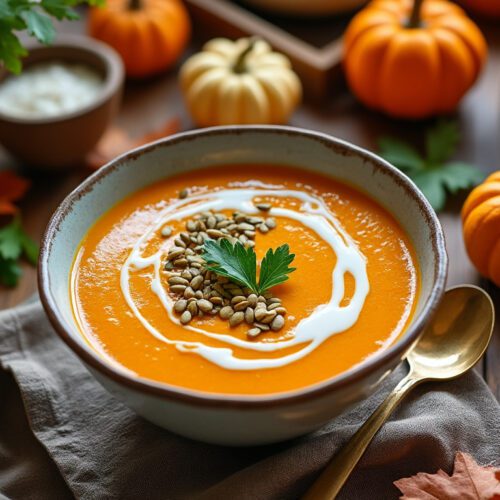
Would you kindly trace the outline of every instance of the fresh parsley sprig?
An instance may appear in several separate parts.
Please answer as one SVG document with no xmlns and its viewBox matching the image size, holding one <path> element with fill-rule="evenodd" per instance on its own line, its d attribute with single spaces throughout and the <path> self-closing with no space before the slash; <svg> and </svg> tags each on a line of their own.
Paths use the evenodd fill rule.
<svg viewBox="0 0 500 500">
<path fill-rule="evenodd" d="M 250 289 L 258 295 L 275 286 L 288 280 L 288 274 L 296 270 L 288 266 L 294 261 L 295 254 L 289 254 L 289 247 L 286 243 L 275 250 L 269 249 L 262 261 L 259 279 L 257 283 L 257 263 L 256 254 L 253 248 L 246 248 L 239 242 L 233 244 L 225 239 L 218 241 L 209 240 L 205 242 L 203 257 L 210 266 L 208 269 L 237 283 Z"/>
<path fill-rule="evenodd" d="M 26 233 L 22 227 L 19 216 L 8 225 L 0 229 L 0 283 L 7 286 L 16 286 L 22 273 L 19 260 L 23 255 L 29 263 L 36 266 L 38 255 L 38 248 L 36 244 Z"/>
<path fill-rule="evenodd" d="M 102 3 L 102 0 L 0 0 L 0 66 L 4 66 L 8 70 L 14 73 L 19 73 L 22 67 L 21 60 L 27 53 L 18 35 L 19 31 L 25 30 L 43 44 L 49 44 L 55 39 L 55 30 L 51 18 L 74 20 L 79 17 L 74 7 L 83 3 L 88 3 L 93 5 Z"/>
<path fill-rule="evenodd" d="M 435 210 L 439 211 L 443 209 L 448 194 L 454 194 L 461 190 L 471 188 L 483 180 L 484 174 L 475 167 L 462 162 L 448 161 L 456 149 L 460 138 L 459 128 L 456 122 L 441 121 L 427 131 L 425 138 L 425 155 L 422 155 L 411 145 L 392 137 L 384 137 L 379 140 L 379 147 L 381 156 L 408 175 L 421 190 Z"/>
<path fill-rule="evenodd" d="M 267 290 L 288 280 L 287 274 L 293 272 L 297 268 L 290 268 L 289 266 L 294 259 L 295 255 L 289 253 L 289 248 L 288 244 L 284 244 L 273 251 L 271 248 L 267 250 L 266 254 L 261 263 L 261 266 L 259 280 L 259 291 L 262 293 Z"/>
</svg>

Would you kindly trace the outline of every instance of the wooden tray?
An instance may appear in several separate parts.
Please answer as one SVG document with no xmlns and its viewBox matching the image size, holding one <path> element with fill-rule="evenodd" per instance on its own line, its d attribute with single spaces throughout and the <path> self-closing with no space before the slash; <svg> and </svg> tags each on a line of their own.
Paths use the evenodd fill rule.
<svg viewBox="0 0 500 500">
<path fill-rule="evenodd" d="M 276 50 L 285 54 L 291 59 L 294 68 L 302 80 L 306 97 L 310 99 L 319 100 L 326 98 L 341 80 L 341 37 L 352 15 L 344 15 L 317 19 L 287 18 L 257 11 L 245 5 L 228 0 L 185 0 L 192 17 L 196 34 L 202 41 L 218 36 L 233 38 L 251 35 L 257 35 L 269 42 Z"/>
</svg>

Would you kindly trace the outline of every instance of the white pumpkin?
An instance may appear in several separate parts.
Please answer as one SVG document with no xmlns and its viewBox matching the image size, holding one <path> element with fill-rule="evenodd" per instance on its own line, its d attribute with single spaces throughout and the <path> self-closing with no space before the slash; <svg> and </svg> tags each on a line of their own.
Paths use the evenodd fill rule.
<svg viewBox="0 0 500 500">
<path fill-rule="evenodd" d="M 300 80 L 291 68 L 290 60 L 282 54 L 272 51 L 271 47 L 264 40 L 244 38 L 234 41 L 222 38 L 216 38 L 206 43 L 201 52 L 194 55 L 185 62 L 180 71 L 180 81 L 187 105 L 193 119 L 198 126 L 205 126 L 239 124 L 282 124 L 287 122 L 291 114 L 301 99 L 302 91 Z"/>
</svg>

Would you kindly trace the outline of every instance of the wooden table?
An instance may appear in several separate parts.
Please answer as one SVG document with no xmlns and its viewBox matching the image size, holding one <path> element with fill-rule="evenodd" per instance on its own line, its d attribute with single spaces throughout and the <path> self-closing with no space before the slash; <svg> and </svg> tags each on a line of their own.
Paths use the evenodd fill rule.
<svg viewBox="0 0 500 500">
<path fill-rule="evenodd" d="M 465 99 L 456 116 L 464 136 L 456 158 L 473 163 L 486 173 L 500 168 L 500 26 L 482 22 L 481 26 L 488 40 L 490 52 L 488 65 L 480 81 Z M 377 137 L 383 134 L 395 135 L 418 144 L 428 123 L 412 123 L 395 121 L 362 108 L 347 91 L 343 89 L 320 107 L 305 103 L 295 114 L 291 125 L 322 131 L 375 151 Z M 150 81 L 127 84 L 123 106 L 116 122 L 134 135 L 139 136 L 162 124 L 170 117 L 179 116 L 185 130 L 193 127 L 182 102 L 177 83 L 175 71 Z M 21 205 L 25 225 L 28 231 L 35 239 L 39 239 L 51 214 L 66 194 L 80 182 L 89 172 L 82 170 L 49 175 L 35 172 L 27 173 L 33 179 L 33 187 Z M 480 279 L 467 258 L 462 240 L 459 212 L 463 197 L 452 201 L 440 216 L 445 231 L 450 262 L 448 280 L 449 286 L 465 283 L 475 283 L 487 289 L 493 297 L 498 310 L 500 310 L 500 292 L 492 284 Z M 492 342 L 485 357 L 476 368 L 500 401 L 500 330 L 497 324 Z M 36 270 L 25 264 L 23 277 L 18 287 L 13 289 L 0 289 L 0 309 L 11 307 L 25 300 L 36 291 Z M 83 21 L 71 24 L 63 23 L 58 29 L 62 32 L 84 32 Z M 0 152 L 0 165 L 4 167 L 14 163 Z"/>
</svg>

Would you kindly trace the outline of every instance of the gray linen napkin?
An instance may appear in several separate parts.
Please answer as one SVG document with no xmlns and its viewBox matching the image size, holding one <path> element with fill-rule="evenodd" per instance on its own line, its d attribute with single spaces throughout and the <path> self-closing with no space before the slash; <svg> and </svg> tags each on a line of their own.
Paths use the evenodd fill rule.
<svg viewBox="0 0 500 500">
<path fill-rule="evenodd" d="M 236 498 L 241 499 L 296 498 L 305 491 L 331 456 L 354 432 L 404 373 L 403 366 L 385 382 L 382 389 L 362 405 L 334 420 L 314 434 L 282 444 L 251 448 L 233 449 L 202 444 L 179 437 L 146 422 L 116 400 L 99 385 L 53 331 L 38 301 L 0 314 L 0 375 L 0 498 L 47 499 L 57 498 L 112 499 L 198 498 L 209 499 Z M 500 449 L 500 407 L 482 380 L 472 372 L 456 381 L 418 388 L 407 399 L 377 436 L 342 492 L 341 499 L 391 499 L 400 496 L 392 481 L 423 471 L 434 472 L 439 468 L 451 472 L 455 451 L 468 451 L 482 464 L 498 464 Z"/>
</svg>

